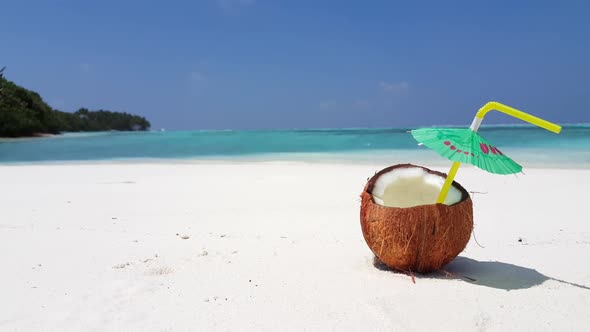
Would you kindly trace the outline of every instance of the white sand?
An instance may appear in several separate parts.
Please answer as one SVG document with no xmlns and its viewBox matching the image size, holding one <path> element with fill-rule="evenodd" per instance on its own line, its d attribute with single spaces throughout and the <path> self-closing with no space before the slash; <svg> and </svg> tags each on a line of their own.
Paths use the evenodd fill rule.
<svg viewBox="0 0 590 332">
<path fill-rule="evenodd" d="M 461 168 L 457 180 L 469 190 L 486 193 L 474 195 L 475 235 L 482 248 L 472 238 L 466 250 L 445 269 L 478 280 L 474 282 L 437 275 L 417 276 L 415 285 L 407 275 L 376 269 L 371 262 L 373 257 L 363 239 L 359 222 L 359 195 L 368 176 L 388 165 L 347 165 L 280 163 L 210 164 L 127 164 L 0 166 L 0 331 L 315 331 L 344 330 L 369 331 L 420 330 L 468 331 L 481 330 L 504 331 L 587 331 L 590 320 L 590 193 L 590 170 L 559 170 L 525 169 L 526 176 L 497 176 L 472 168 Z"/>
</svg>

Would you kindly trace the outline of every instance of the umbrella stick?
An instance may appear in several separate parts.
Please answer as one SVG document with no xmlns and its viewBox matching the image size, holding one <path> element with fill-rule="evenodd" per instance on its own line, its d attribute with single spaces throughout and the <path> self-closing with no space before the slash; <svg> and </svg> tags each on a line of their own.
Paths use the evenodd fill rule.
<svg viewBox="0 0 590 332">
<path fill-rule="evenodd" d="M 452 183 L 455 176 L 461 164 L 460 162 L 454 162 L 447 176 L 444 184 L 438 197 L 437 202 L 442 204 L 445 200 Z"/>
</svg>

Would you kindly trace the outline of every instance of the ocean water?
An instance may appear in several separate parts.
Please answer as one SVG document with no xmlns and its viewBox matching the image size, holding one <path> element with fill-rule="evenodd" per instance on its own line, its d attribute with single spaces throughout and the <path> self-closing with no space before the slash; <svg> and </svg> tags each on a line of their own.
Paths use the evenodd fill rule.
<svg viewBox="0 0 590 332">
<path fill-rule="evenodd" d="M 448 161 L 429 149 L 418 145 L 406 128 L 385 128 L 381 129 L 333 129 L 238 131 L 170 131 L 124 132 L 73 133 L 44 138 L 0 139 L 0 164 L 29 163 L 125 161 L 160 161 L 173 160 L 179 162 L 222 160 L 229 161 L 280 161 L 398 163 L 406 162 L 448 165 Z M 558 135 L 539 128 L 528 126 L 483 126 L 479 133 L 516 161 L 524 166 L 538 166 L 590 168 L 590 125 L 566 125 Z"/>
</svg>

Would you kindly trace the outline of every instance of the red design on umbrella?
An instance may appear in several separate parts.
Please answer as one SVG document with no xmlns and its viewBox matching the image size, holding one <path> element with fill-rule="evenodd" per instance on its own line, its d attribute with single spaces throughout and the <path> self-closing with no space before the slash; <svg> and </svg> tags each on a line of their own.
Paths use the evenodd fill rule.
<svg viewBox="0 0 590 332">
<path fill-rule="evenodd" d="M 481 150 L 484 154 L 488 154 L 489 153 L 489 149 L 487 145 L 484 143 L 480 143 L 480 146 Z"/>
<path fill-rule="evenodd" d="M 497 148 L 495 147 L 491 147 L 492 153 L 496 154 L 503 155 L 501 151 Z"/>
</svg>

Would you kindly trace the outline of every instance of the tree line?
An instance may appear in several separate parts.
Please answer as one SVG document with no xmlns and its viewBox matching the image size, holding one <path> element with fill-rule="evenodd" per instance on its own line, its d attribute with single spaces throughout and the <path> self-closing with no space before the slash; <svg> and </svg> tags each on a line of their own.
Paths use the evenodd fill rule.
<svg viewBox="0 0 590 332">
<path fill-rule="evenodd" d="M 119 131 L 146 130 L 150 129 L 150 122 L 143 117 L 122 112 L 116 112 L 104 110 L 97 110 L 93 111 L 83 108 L 73 113 L 65 112 L 54 109 L 45 102 L 38 93 L 27 89 L 5 79 L 3 75 L 5 67 L 0 70 L 0 137 L 11 137 L 34 136 L 42 134 L 58 134 L 64 132 L 99 131 L 115 130 Z"/>
</svg>

